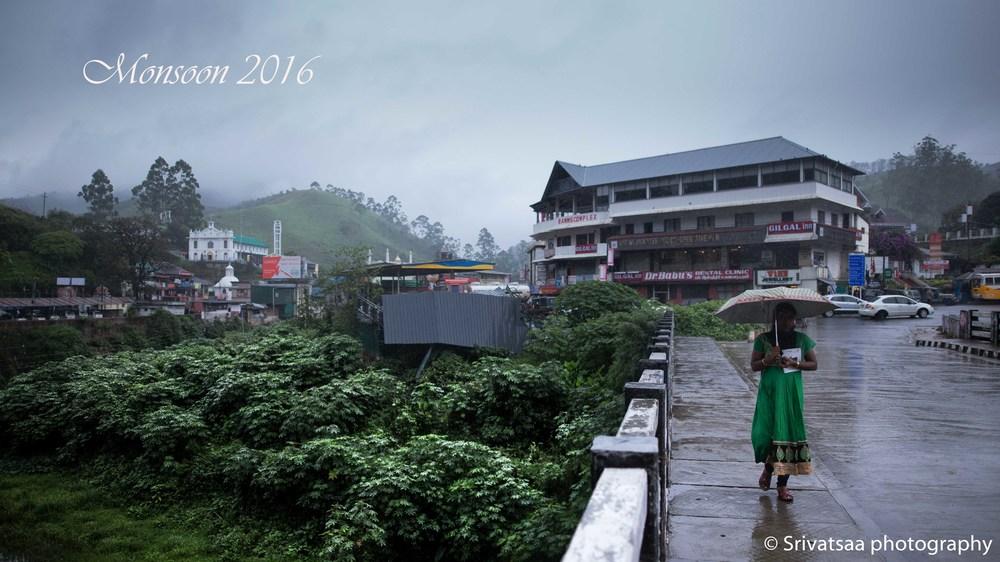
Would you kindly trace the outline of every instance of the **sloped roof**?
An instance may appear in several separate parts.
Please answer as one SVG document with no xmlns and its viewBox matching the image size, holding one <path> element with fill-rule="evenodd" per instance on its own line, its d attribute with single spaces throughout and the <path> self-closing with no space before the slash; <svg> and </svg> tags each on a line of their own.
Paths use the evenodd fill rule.
<svg viewBox="0 0 1000 562">
<path fill-rule="evenodd" d="M 814 157 L 830 158 L 777 135 L 769 138 L 617 162 L 588 166 L 584 166 L 556 160 L 555 166 L 560 167 L 581 187 L 594 186 L 681 174 Z M 860 175 L 864 175 L 862 171 L 845 166 Z M 547 196 L 552 180 L 546 190 Z"/>
<path fill-rule="evenodd" d="M 255 237 L 237 234 L 234 234 L 234 242 L 237 243 L 251 246 L 255 246 L 264 248 L 268 248 L 267 244 L 256 238 Z"/>
</svg>

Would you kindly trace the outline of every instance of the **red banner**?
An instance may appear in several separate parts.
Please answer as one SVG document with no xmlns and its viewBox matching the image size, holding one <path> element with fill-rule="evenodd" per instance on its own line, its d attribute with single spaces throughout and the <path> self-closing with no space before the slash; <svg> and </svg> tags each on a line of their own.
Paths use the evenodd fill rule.
<svg viewBox="0 0 1000 562">
<path fill-rule="evenodd" d="M 575 253 L 580 254 L 595 253 L 597 250 L 597 244 L 577 244 L 575 248 Z"/>
</svg>

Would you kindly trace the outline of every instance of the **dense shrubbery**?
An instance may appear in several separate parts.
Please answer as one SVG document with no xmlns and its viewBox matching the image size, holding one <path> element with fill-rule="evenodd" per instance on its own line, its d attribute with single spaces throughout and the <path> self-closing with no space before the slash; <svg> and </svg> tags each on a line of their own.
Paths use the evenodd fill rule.
<svg viewBox="0 0 1000 562">
<path fill-rule="evenodd" d="M 0 390 L 0 442 L 23 456 L 44 455 L 100 473 L 106 485 L 139 502 L 158 506 L 202 498 L 220 520 L 221 546 L 231 557 L 272 555 L 343 560 L 465 560 L 482 559 L 541 560 L 560 558 L 590 493 L 588 445 L 595 434 L 612 432 L 620 421 L 622 406 L 620 380 L 632 376 L 658 313 L 654 307 L 622 298 L 616 284 L 604 284 L 613 295 L 598 296 L 612 308 L 597 316 L 554 315 L 533 337 L 524 358 L 444 353 L 417 379 L 363 362 L 359 342 L 340 334 L 319 334 L 283 326 L 259 330 L 250 337 L 189 341 L 161 351 L 125 352 L 98 358 L 75 357 L 16 376 Z M 163 346 L 173 340 L 173 321 L 161 317 L 153 339 Z"/>
<path fill-rule="evenodd" d="M 622 284 L 596 281 L 589 281 L 572 285 L 563 290 L 555 300 L 555 308 L 557 312 L 567 317 L 574 323 L 580 323 L 595 319 L 608 312 L 624 312 L 638 308 L 642 305 L 643 299 L 636 291 Z"/>
<path fill-rule="evenodd" d="M 731 324 L 716 317 L 715 313 L 726 301 L 716 300 L 690 305 L 673 307 L 677 335 L 710 337 L 724 341 L 735 341 L 744 340 L 750 331 L 759 327 L 753 324 Z"/>
</svg>

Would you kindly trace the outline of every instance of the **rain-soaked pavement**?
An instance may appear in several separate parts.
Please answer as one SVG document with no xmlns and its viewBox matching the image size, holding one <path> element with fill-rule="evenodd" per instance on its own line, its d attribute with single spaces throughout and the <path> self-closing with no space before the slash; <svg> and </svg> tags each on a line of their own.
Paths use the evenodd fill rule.
<svg viewBox="0 0 1000 562">
<path fill-rule="evenodd" d="M 871 539 L 1000 539 L 1000 362 L 936 348 L 914 347 L 913 334 L 940 325 L 940 314 L 957 313 L 958 307 L 950 307 L 925 320 L 904 319 L 876 322 L 850 317 L 810 319 L 806 332 L 816 340 L 820 370 L 805 373 L 806 419 L 817 475 L 790 479 L 796 502 L 790 505 L 778 503 L 773 490 L 764 493 L 755 487 L 760 465 L 754 465 L 748 437 L 755 396 L 755 379 L 737 371 L 710 339 L 678 338 L 675 346 L 674 413 L 670 470 L 670 558 L 738 560 L 751 559 L 926 559 L 930 551 L 870 555 Z M 795 539 L 864 539 L 866 553 L 785 552 L 785 536 Z M 749 344 L 724 345 L 736 357 L 749 364 Z M 766 550 L 764 540 L 773 536 L 781 541 L 777 550 Z M 1000 559 L 1000 540 L 991 546 L 987 559 Z M 981 550 L 964 554 L 961 559 L 983 559 Z M 957 559 L 954 552 L 941 552 L 934 559 Z"/>
</svg>

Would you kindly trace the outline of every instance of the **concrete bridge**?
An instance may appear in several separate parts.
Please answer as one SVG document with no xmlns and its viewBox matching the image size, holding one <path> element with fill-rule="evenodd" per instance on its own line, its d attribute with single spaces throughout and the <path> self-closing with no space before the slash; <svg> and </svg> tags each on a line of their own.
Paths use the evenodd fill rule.
<svg viewBox="0 0 1000 562">
<path fill-rule="evenodd" d="M 879 529 L 844 492 L 834 476 L 814 457 L 814 476 L 794 477 L 795 503 L 790 505 L 778 501 L 774 491 L 765 492 L 756 487 L 761 465 L 755 464 L 749 436 L 756 395 L 756 383 L 735 368 L 712 338 L 673 338 L 673 317 L 668 313 L 659 323 L 649 347 L 649 356 L 639 367 L 639 381 L 624 386 L 628 407 L 616 436 L 596 436 L 591 447 L 594 491 L 563 559 L 567 562 L 604 561 L 837 559 L 882 560 L 895 558 L 866 552 L 810 552 L 789 550 L 784 537 L 853 538 L 880 536 Z"/>
</svg>

